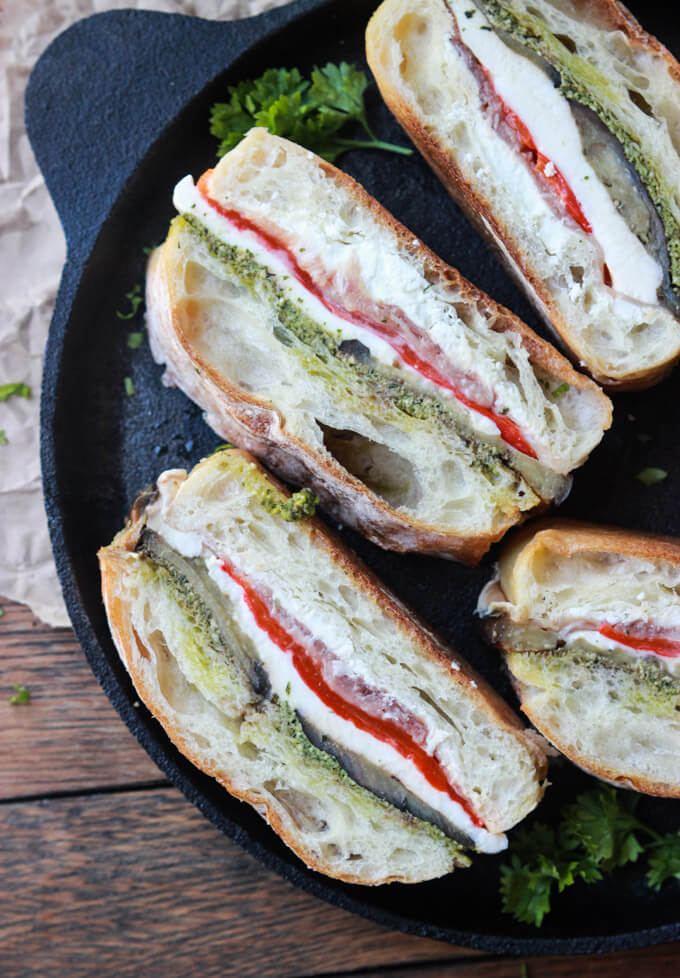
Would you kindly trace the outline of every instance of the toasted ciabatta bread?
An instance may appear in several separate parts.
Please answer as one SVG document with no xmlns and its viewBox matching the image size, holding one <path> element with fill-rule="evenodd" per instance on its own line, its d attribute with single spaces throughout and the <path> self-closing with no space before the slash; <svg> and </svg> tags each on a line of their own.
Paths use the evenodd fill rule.
<svg viewBox="0 0 680 978">
<path fill-rule="evenodd" d="M 308 491 L 290 498 L 246 453 L 230 448 L 205 459 L 190 473 L 168 470 L 135 504 L 128 527 L 99 553 L 106 610 L 116 646 L 141 697 L 183 754 L 237 797 L 251 803 L 306 864 L 339 879 L 357 883 L 412 882 L 437 877 L 468 861 L 460 845 L 493 852 L 506 846 L 502 832 L 526 815 L 540 800 L 546 757 L 504 702 L 430 633 L 413 622 L 403 608 L 315 518 L 308 517 Z"/>
<path fill-rule="evenodd" d="M 451 193 L 498 250 L 521 285 L 566 346 L 601 384 L 633 389 L 656 383 L 680 357 L 680 66 L 662 45 L 644 32 L 623 5 L 608 0 L 385 0 L 370 22 L 367 33 L 367 58 L 386 102 Z"/>
<path fill-rule="evenodd" d="M 557 520 L 539 524 L 509 541 L 501 555 L 498 576 L 483 590 L 478 606 L 491 642 L 501 647 L 525 714 L 557 748 L 586 770 L 607 780 L 655 795 L 680 796 L 680 540 Z"/>
<path fill-rule="evenodd" d="M 570 484 L 568 473 L 585 459 L 610 423 L 611 404 L 593 383 L 575 372 L 556 351 L 435 257 L 347 176 L 297 145 L 256 129 L 195 186 L 189 176 L 176 187 L 174 202 L 181 214 L 172 224 L 166 243 L 151 257 L 147 280 L 148 329 L 154 357 L 167 365 L 167 382 L 176 383 L 205 410 L 207 422 L 222 436 L 253 452 L 285 479 L 313 487 L 331 513 L 387 549 L 431 551 L 472 562 L 526 514 L 564 496 Z"/>
</svg>

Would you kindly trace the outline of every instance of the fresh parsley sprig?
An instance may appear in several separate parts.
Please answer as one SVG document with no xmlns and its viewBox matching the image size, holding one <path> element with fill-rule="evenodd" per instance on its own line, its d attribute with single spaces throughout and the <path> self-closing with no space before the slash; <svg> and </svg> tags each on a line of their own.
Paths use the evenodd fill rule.
<svg viewBox="0 0 680 978">
<path fill-rule="evenodd" d="M 649 855 L 649 868 L 646 878 L 649 886 L 658 890 L 667 879 L 680 879 L 680 832 L 661 835 L 642 822 L 635 813 L 639 798 L 636 794 L 610 788 L 602 788 L 581 794 L 564 812 L 556 830 L 539 822 L 514 834 L 511 844 L 510 861 L 501 867 L 500 888 L 503 910 L 522 922 L 539 927 L 550 908 L 552 895 L 580 880 L 586 883 L 596 882 L 615 869 L 637 860 L 646 850 Z"/>
<path fill-rule="evenodd" d="M 649 860 L 649 869 L 646 876 L 647 884 L 653 889 L 659 891 L 665 881 L 674 878 L 680 880 L 680 833 L 673 833 L 653 841 L 651 848 L 651 854 Z"/>
<path fill-rule="evenodd" d="M 228 88 L 228 101 L 214 104 L 211 113 L 210 132 L 220 140 L 218 154 L 222 156 L 237 145 L 252 127 L 259 126 L 308 148 L 331 163 L 346 150 L 361 148 L 379 149 L 411 156 L 412 149 L 378 140 L 367 120 L 364 93 L 369 81 L 364 73 L 345 62 L 339 64 L 329 63 L 322 68 L 315 67 L 309 78 L 304 78 L 298 69 L 272 68 L 255 80 L 244 81 Z M 368 139 L 355 139 L 339 136 L 339 130 L 350 122 L 359 123 L 368 135 Z"/>
</svg>

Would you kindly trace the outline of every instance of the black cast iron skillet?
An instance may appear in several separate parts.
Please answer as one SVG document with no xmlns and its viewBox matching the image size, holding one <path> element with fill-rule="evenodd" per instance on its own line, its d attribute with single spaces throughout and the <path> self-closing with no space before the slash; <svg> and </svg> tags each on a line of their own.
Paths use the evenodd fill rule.
<svg viewBox="0 0 680 978">
<path fill-rule="evenodd" d="M 124 323 L 115 314 L 128 308 L 124 295 L 143 278 L 144 248 L 162 240 L 172 213 L 171 190 L 187 171 L 197 176 L 215 161 L 216 143 L 207 130 L 210 105 L 224 96 L 228 84 L 280 65 L 304 69 L 342 58 L 363 65 L 363 32 L 375 0 L 300 0 L 259 17 L 229 24 L 130 10 L 95 15 L 66 30 L 44 53 L 31 77 L 25 106 L 29 136 L 66 231 L 68 252 L 47 346 L 42 395 L 42 462 L 47 511 L 58 571 L 73 624 L 95 674 L 123 719 L 162 770 L 219 829 L 289 880 L 328 901 L 404 931 L 506 954 L 576 953 L 628 948 L 680 937 L 680 889 L 670 883 L 658 895 L 645 886 L 643 865 L 618 870 L 609 880 L 593 886 L 576 885 L 560 897 L 540 930 L 518 924 L 499 910 L 497 857 L 478 857 L 473 868 L 427 884 L 362 888 L 335 882 L 306 869 L 250 807 L 235 800 L 182 757 L 145 709 L 132 707 L 137 697 L 110 639 L 99 591 L 96 552 L 122 525 L 133 496 L 166 468 L 190 466 L 218 443 L 196 409 L 179 391 L 165 389 L 146 346 L 133 352 L 126 347 L 128 330 L 141 328 L 141 317 Z M 649 393 L 617 397 L 614 427 L 577 477 L 563 514 L 649 531 L 680 534 L 680 405 L 676 375 Z M 543 333 L 534 313 L 464 219 L 422 160 L 356 151 L 343 157 L 341 165 L 441 256 Z M 481 568 L 470 570 L 439 559 L 385 553 L 348 531 L 342 534 L 381 578 L 471 660 L 506 697 L 514 700 L 494 654 L 479 640 L 473 615 L 477 594 L 488 577 L 493 553 Z M 594 782 L 567 763 L 555 764 L 539 818 L 554 821 L 562 805 Z M 635 1 L 646 26 L 680 54 L 680 25 L 667 3 Z M 640 814 L 665 831 L 680 825 L 680 802 L 643 799 Z M 373 88 L 369 94 L 369 110 L 383 138 L 406 142 Z M 646 488 L 633 477 L 648 464 L 669 471 L 664 483 Z M 126 397 L 123 381 L 130 376 L 137 393 Z"/>
</svg>

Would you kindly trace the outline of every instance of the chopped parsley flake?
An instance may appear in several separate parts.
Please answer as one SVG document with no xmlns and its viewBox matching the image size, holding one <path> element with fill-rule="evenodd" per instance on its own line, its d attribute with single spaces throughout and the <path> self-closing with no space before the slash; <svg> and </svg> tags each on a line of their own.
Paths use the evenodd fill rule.
<svg viewBox="0 0 680 978">
<path fill-rule="evenodd" d="M 131 291 L 125 294 L 125 298 L 130 302 L 130 310 L 127 312 L 116 311 L 117 318 L 124 320 L 129 320 L 135 317 L 141 304 L 144 300 L 142 292 L 142 288 L 140 284 L 136 284 Z"/>
<path fill-rule="evenodd" d="M 5 430 L 4 429 L 0 429 L 0 445 L 7 445 L 8 441 Z"/>
<path fill-rule="evenodd" d="M 128 334 L 127 343 L 128 349 L 134 350 L 138 349 L 141 345 L 143 341 L 143 332 L 132 332 Z"/>
<path fill-rule="evenodd" d="M 21 684 L 15 684 L 13 687 L 15 691 L 15 695 L 12 695 L 9 699 L 9 703 L 12 705 L 23 705 L 28 704 L 31 698 L 31 694 L 29 689 Z"/>
<path fill-rule="evenodd" d="M 565 382 L 552 391 L 552 396 L 555 400 L 561 397 L 569 390 L 569 385 Z"/>
<path fill-rule="evenodd" d="M 131 377 L 127 376 L 124 379 L 124 386 L 125 392 L 127 396 L 131 396 L 135 394 L 135 389 L 134 384 Z"/>
<path fill-rule="evenodd" d="M 23 382 L 11 382 L 1 385 L 0 386 L 0 401 L 5 401 L 14 396 L 19 396 L 27 399 L 31 396 L 31 391 L 29 385 Z"/>
<path fill-rule="evenodd" d="M 646 486 L 651 486 L 666 479 L 668 474 L 665 470 L 655 467 L 647 467 L 638 473 L 635 478 Z"/>
</svg>

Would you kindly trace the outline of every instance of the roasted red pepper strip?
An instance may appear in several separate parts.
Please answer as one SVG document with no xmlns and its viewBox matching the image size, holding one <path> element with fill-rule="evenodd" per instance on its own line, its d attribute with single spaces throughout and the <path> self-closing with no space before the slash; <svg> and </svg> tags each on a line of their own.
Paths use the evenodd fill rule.
<svg viewBox="0 0 680 978">
<path fill-rule="evenodd" d="M 400 357 L 402 361 L 438 386 L 447 390 L 461 403 L 472 410 L 490 419 L 497 427 L 503 440 L 518 451 L 532 458 L 537 458 L 537 454 L 526 440 L 515 422 L 477 403 L 468 397 L 434 365 L 422 357 L 410 346 L 397 325 L 386 320 L 379 322 L 358 312 L 346 310 L 330 299 L 307 271 L 300 266 L 295 257 L 279 239 L 233 209 L 224 208 L 209 195 L 207 183 L 211 171 L 206 171 L 199 180 L 197 186 L 205 201 L 239 230 L 252 232 L 269 251 L 277 253 L 286 263 L 291 273 L 304 288 L 313 295 L 333 314 L 355 325 L 368 330 L 384 339 Z"/>
<path fill-rule="evenodd" d="M 468 802 L 450 783 L 438 762 L 421 747 L 395 722 L 387 717 L 372 716 L 334 691 L 321 674 L 313 658 L 303 644 L 295 639 L 277 619 L 261 596 L 227 559 L 221 558 L 220 568 L 241 588 L 246 603 L 257 625 L 279 649 L 291 657 L 295 669 L 307 687 L 334 713 L 375 738 L 392 746 L 400 755 L 413 763 L 432 787 L 446 794 L 463 808 L 475 825 L 483 828 L 484 824 L 474 812 Z"/>
<path fill-rule="evenodd" d="M 592 234 L 592 227 L 584 214 L 579 202 L 560 170 L 546 156 L 539 152 L 529 129 L 516 113 L 510 109 L 501 97 L 496 93 L 502 109 L 505 121 L 516 132 L 520 145 L 520 151 L 530 159 L 533 170 L 540 181 L 546 183 L 562 202 L 567 212 L 578 225 L 588 234 Z"/>
<path fill-rule="evenodd" d="M 599 627 L 598 631 L 605 637 L 636 650 L 652 652 L 662 657 L 675 658 L 680 656 L 680 642 L 675 640 L 659 636 L 644 637 L 632 635 L 618 629 L 610 625 L 606 624 Z"/>
</svg>

